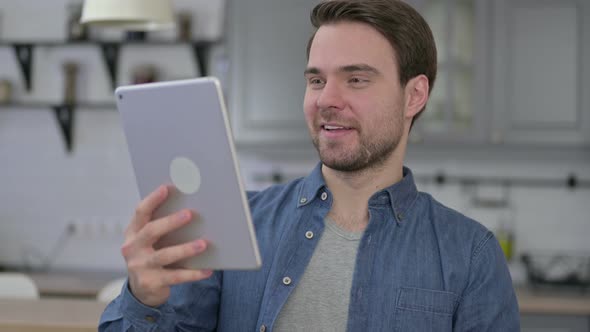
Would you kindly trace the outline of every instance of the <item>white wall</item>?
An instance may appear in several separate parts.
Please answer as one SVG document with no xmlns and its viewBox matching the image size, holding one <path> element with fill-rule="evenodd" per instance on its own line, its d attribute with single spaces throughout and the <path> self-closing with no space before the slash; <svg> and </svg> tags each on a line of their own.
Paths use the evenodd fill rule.
<svg viewBox="0 0 590 332">
<path fill-rule="evenodd" d="M 74 153 L 67 154 L 56 122 L 50 110 L 8 109 L 4 106 L 0 112 L 0 263 L 41 265 L 49 255 L 54 268 L 124 269 L 119 253 L 123 230 L 138 199 L 132 172 L 117 112 L 113 110 L 80 110 L 76 115 Z M 590 252 L 590 190 L 584 189 L 514 187 L 510 191 L 510 201 L 514 207 L 517 251 L 565 251 Z M 97 50 L 90 47 L 79 47 L 75 49 L 43 49 L 36 53 L 35 63 L 34 90 L 28 93 L 23 89 L 19 71 L 10 48 L 0 48 L 0 78 L 8 78 L 16 83 L 14 97 L 19 100 L 60 101 L 63 86 L 60 63 L 65 59 L 73 59 L 82 64 L 79 99 L 89 101 L 111 101 L 112 93 L 104 66 Z M 589 155 L 567 161 L 538 153 L 535 160 L 517 162 L 499 152 L 494 155 L 465 153 L 413 155 L 410 147 L 409 165 L 419 175 L 431 175 L 441 171 L 449 175 L 505 176 L 549 178 L 563 178 L 570 172 L 576 172 L 581 178 L 590 179 Z M 4 39 L 62 39 L 65 30 L 63 12 L 67 1 L 0 0 L 1 20 L 0 37 Z M 274 171 L 284 172 L 288 178 L 303 175 L 316 164 L 313 153 L 304 154 L 306 158 L 293 160 L 269 159 L 245 149 L 240 152 L 242 169 L 248 188 L 262 188 L 270 182 L 259 179 Z M 122 54 L 120 83 L 125 84 L 132 64 L 147 56 L 149 61 L 157 61 L 166 70 L 164 80 L 197 75 L 190 51 L 180 47 L 176 49 L 157 50 L 161 53 L 128 50 Z M 490 228 L 494 228 L 502 211 L 473 208 L 469 203 L 470 192 L 456 183 L 439 186 L 429 183 L 419 183 L 420 189 L 431 193 L 441 201 L 478 219 Z M 200 13 L 199 32 L 207 37 L 220 35 L 223 1 L 187 1 L 175 1 L 178 7 L 189 7 Z M 64 233 L 68 224 L 75 224 L 77 232 L 64 239 Z M 497 188 L 478 188 L 493 196 Z M 21 24 L 34 15 L 36 25 Z M 454 155 L 462 155 L 460 161 Z"/>
<path fill-rule="evenodd" d="M 50 109 L 14 109 L 0 105 L 0 264 L 43 266 L 49 261 L 54 268 L 121 270 L 124 266 L 119 254 L 119 248 L 123 240 L 122 232 L 139 198 L 137 192 L 118 115 L 115 110 L 76 110 L 74 136 L 74 152 L 67 155 L 57 123 Z M 61 64 L 65 61 L 76 61 L 80 66 L 77 100 L 84 102 L 114 102 L 109 78 L 98 48 L 91 46 L 78 46 L 63 48 L 37 48 L 34 53 L 33 90 L 27 92 L 11 47 L 0 47 L 0 79 L 9 79 L 13 84 L 13 100 L 21 102 L 60 102 L 63 94 L 63 78 Z M 57 41 L 65 39 L 66 5 L 82 1 L 56 0 L 0 0 L 0 39 L 14 41 L 38 40 Z M 130 83 L 130 73 L 135 65 L 149 63 L 157 65 L 161 70 L 163 80 L 193 77 L 199 74 L 190 48 L 181 45 L 162 48 L 125 47 L 121 50 L 118 85 Z M 223 35 L 225 0 L 174 0 L 175 10 L 188 10 L 194 15 L 193 34 L 195 38 L 216 39 Z M 118 39 L 122 34 L 113 31 L 101 32 L 93 31 L 93 35 L 106 39 Z M 175 36 L 174 31 L 152 35 L 156 38 L 165 39 Z M 68 225 L 74 225 L 76 230 L 72 235 L 66 232 Z"/>
</svg>

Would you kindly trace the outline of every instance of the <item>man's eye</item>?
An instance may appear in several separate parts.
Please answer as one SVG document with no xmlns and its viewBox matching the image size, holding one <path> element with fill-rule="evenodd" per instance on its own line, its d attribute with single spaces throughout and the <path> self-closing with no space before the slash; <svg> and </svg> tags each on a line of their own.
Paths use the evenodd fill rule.
<svg viewBox="0 0 590 332">
<path fill-rule="evenodd" d="M 319 86 L 323 84 L 323 80 L 319 78 L 310 78 L 308 81 L 309 85 L 315 86 Z"/>
<path fill-rule="evenodd" d="M 348 81 L 348 85 L 349 83 L 352 87 L 359 88 L 367 86 L 369 83 L 369 81 L 370 80 L 359 77 L 351 77 Z"/>
</svg>

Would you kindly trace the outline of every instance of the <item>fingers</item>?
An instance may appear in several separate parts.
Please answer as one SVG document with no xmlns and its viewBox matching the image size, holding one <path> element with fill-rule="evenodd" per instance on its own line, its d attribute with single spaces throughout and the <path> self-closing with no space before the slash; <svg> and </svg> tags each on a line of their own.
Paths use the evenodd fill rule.
<svg viewBox="0 0 590 332">
<path fill-rule="evenodd" d="M 189 223 L 193 217 L 193 212 L 186 209 L 179 212 L 159 219 L 148 223 L 137 233 L 137 237 L 135 241 L 135 246 L 144 247 L 151 246 L 156 242 L 164 235 Z"/>
<path fill-rule="evenodd" d="M 127 235 L 136 233 L 143 228 L 146 223 L 150 220 L 155 209 L 163 203 L 167 197 L 169 193 L 169 189 L 166 185 L 162 185 L 157 189 L 144 198 L 138 205 L 135 212 L 131 222 L 128 227 L 126 231 Z"/>
<path fill-rule="evenodd" d="M 146 271 L 140 274 L 129 274 L 129 287 L 134 296 L 143 304 L 152 307 L 156 307 L 166 302 L 170 294 L 170 286 L 187 282 L 192 282 L 210 278 L 214 271 L 208 270 L 169 269 L 158 269 L 156 270 Z"/>
<path fill-rule="evenodd" d="M 189 223 L 193 217 L 193 212 L 187 209 L 178 212 L 152 221 L 154 212 L 170 195 L 173 188 L 163 185 L 148 195 L 138 205 L 134 215 L 125 233 L 125 242 L 121 248 L 121 252 L 127 264 L 130 289 L 139 301 L 147 305 L 155 307 L 164 303 L 169 296 L 170 290 L 169 286 L 177 284 L 205 279 L 212 275 L 212 271 L 206 270 L 168 269 L 164 267 L 186 258 L 200 254 L 207 248 L 207 243 L 203 240 L 199 240 L 156 250 L 152 247 L 162 236 Z"/>
<path fill-rule="evenodd" d="M 192 282 L 201 280 L 209 278 L 214 272 L 210 270 L 198 270 L 178 269 L 173 270 L 164 270 L 162 276 L 162 281 L 164 285 L 168 285 L 170 286 L 187 282 Z"/>
<path fill-rule="evenodd" d="M 149 260 L 148 265 L 154 267 L 161 267 L 169 265 L 177 262 L 183 259 L 185 259 L 204 252 L 207 247 L 206 241 L 202 240 L 198 240 L 179 245 L 164 248 L 154 252 Z"/>
</svg>

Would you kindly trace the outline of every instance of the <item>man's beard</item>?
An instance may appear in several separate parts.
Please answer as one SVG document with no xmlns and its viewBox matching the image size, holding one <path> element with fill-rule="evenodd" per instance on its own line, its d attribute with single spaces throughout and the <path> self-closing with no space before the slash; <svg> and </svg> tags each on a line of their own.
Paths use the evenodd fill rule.
<svg viewBox="0 0 590 332">
<path fill-rule="evenodd" d="M 340 148 L 343 152 L 336 156 L 333 150 L 338 148 L 341 143 L 327 143 L 320 145 L 318 134 L 312 140 L 314 145 L 319 154 L 321 162 L 326 166 L 337 171 L 346 172 L 356 172 L 364 170 L 380 168 L 396 149 L 399 144 L 401 137 L 401 126 L 397 125 L 392 127 L 392 132 L 386 137 L 376 137 L 374 141 L 370 142 L 365 138 L 361 136 L 359 140 L 359 145 L 353 150 Z"/>
</svg>

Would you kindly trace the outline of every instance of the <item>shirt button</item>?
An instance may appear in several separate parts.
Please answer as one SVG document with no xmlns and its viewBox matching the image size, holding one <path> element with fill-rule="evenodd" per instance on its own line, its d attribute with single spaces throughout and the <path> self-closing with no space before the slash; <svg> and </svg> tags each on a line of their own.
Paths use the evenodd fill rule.
<svg viewBox="0 0 590 332">
<path fill-rule="evenodd" d="M 287 277 L 284 277 L 283 280 L 283 284 L 288 286 L 289 285 L 290 285 L 292 281 L 291 278 Z"/>
<path fill-rule="evenodd" d="M 300 203 L 303 204 L 307 202 L 307 198 L 303 197 L 300 199 Z"/>
<path fill-rule="evenodd" d="M 146 317 L 145 315 L 145 320 L 151 323 L 153 323 L 157 320 L 156 319 L 154 316 L 148 315 Z"/>
<path fill-rule="evenodd" d="M 312 239 L 314 237 L 314 233 L 311 231 L 307 231 L 305 234 L 306 238 L 308 239 Z"/>
<path fill-rule="evenodd" d="M 259 331 L 261 332 L 265 332 L 266 330 L 266 326 L 265 325 L 261 325 Z"/>
<path fill-rule="evenodd" d="M 325 201 L 327 199 L 328 195 L 326 192 L 323 192 L 321 195 L 321 200 Z"/>
</svg>

